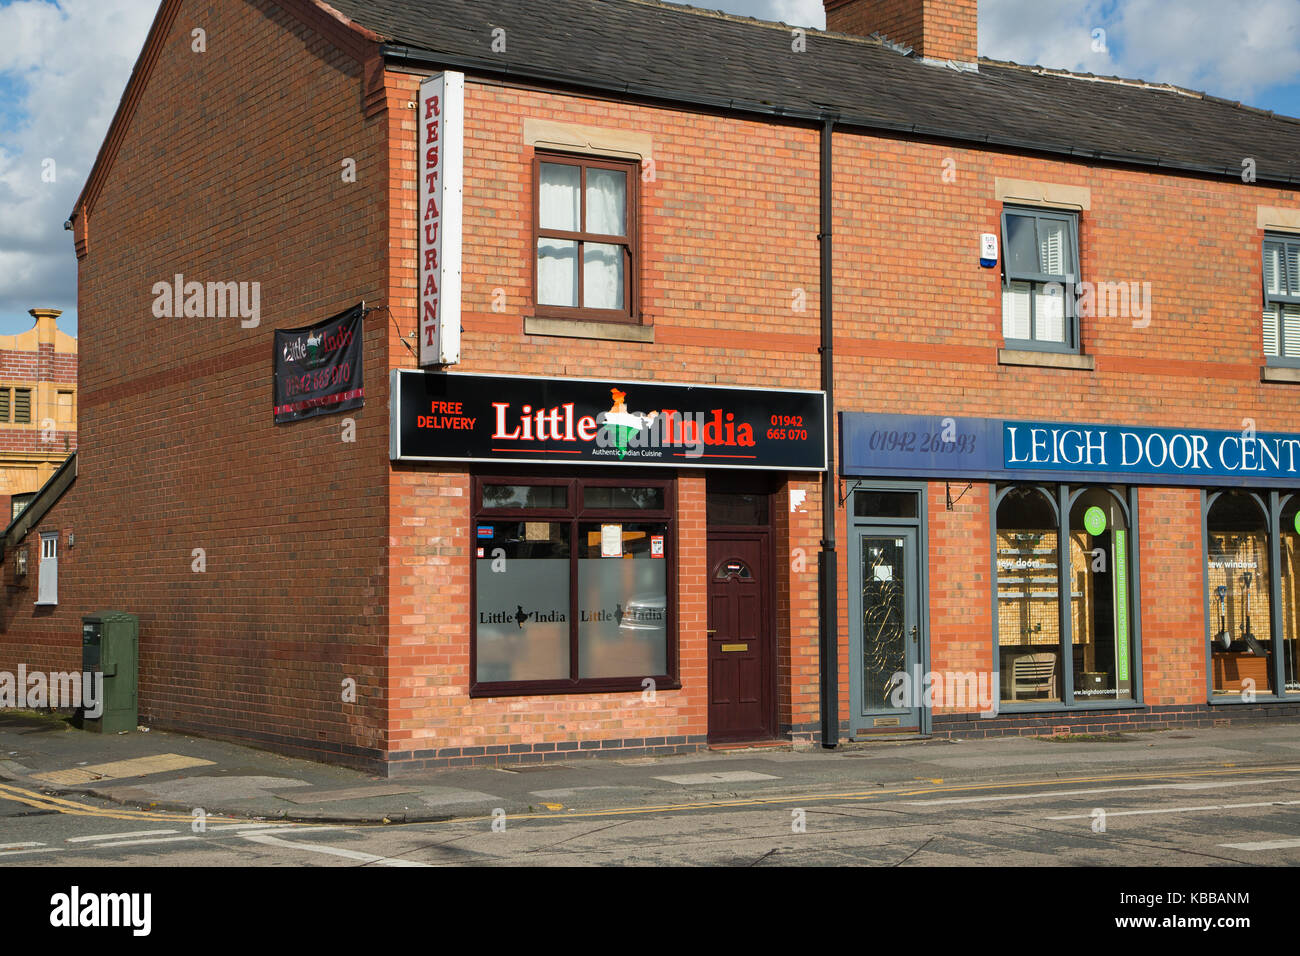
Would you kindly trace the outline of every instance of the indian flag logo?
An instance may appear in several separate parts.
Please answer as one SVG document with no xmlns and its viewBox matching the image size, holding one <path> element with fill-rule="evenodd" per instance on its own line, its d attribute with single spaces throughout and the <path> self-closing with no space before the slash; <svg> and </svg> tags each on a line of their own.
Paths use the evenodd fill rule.
<svg viewBox="0 0 1300 956">
<path fill-rule="evenodd" d="M 611 388 L 611 394 L 613 402 L 610 410 L 602 413 L 598 417 L 598 422 L 603 425 L 613 440 L 614 445 L 618 450 L 620 459 L 625 458 L 629 439 L 650 427 L 658 416 L 659 412 L 653 411 L 646 415 L 628 412 L 626 404 L 626 393 L 616 388 Z"/>
</svg>

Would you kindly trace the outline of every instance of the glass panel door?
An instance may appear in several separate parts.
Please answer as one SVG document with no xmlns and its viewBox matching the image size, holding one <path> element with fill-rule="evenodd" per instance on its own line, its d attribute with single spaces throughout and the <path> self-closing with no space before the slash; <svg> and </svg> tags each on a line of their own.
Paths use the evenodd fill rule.
<svg viewBox="0 0 1300 956">
<path fill-rule="evenodd" d="M 857 693 L 853 711 L 860 717 L 872 716 L 870 721 L 858 720 L 853 732 L 896 727 L 903 730 L 919 728 L 919 696 L 916 685 L 920 682 L 920 625 L 918 612 L 917 533 L 913 528 L 870 530 L 859 535 L 859 567 L 861 571 L 860 641 L 856 642 Z"/>
</svg>

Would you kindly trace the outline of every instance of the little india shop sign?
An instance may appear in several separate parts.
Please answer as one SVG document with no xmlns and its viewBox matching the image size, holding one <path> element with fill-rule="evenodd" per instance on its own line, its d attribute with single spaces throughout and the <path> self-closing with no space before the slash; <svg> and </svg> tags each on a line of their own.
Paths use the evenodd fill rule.
<svg viewBox="0 0 1300 956">
<path fill-rule="evenodd" d="M 396 370 L 392 374 L 391 459 L 414 461 L 478 461 L 769 469 L 819 471 L 826 469 L 825 393 L 628 382 L 488 376 Z"/>
<path fill-rule="evenodd" d="M 846 473 L 922 477 L 1029 478 L 1028 473 L 1051 473 L 1063 478 L 1124 481 L 1149 475 L 1164 484 L 1204 484 L 1210 481 L 1229 484 L 1267 486 L 1300 481 L 1300 434 L 1179 428 L 1152 428 L 1129 426 L 851 413 L 843 415 L 841 436 Z"/>
</svg>

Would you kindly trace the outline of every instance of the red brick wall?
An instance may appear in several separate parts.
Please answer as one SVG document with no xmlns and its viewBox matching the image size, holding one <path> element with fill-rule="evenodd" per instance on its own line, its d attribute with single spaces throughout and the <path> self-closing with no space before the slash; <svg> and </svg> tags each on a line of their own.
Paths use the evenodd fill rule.
<svg viewBox="0 0 1300 956">
<path fill-rule="evenodd" d="M 948 487 L 942 482 L 931 482 L 928 487 L 928 554 L 931 669 L 937 672 L 981 673 L 992 674 L 995 688 L 998 682 L 992 653 L 993 627 L 991 605 L 990 511 L 988 484 L 976 483 L 962 496 L 965 482 L 954 482 L 953 499 L 957 499 L 951 511 L 947 510 Z M 936 707 L 936 712 L 971 709 Z"/>
<path fill-rule="evenodd" d="M 386 747 L 387 381 L 390 318 L 382 312 L 368 317 L 365 343 L 366 409 L 276 427 L 271 410 L 273 329 L 307 325 L 386 292 L 384 123 L 363 118 L 360 106 L 361 67 L 269 2 L 183 2 L 102 192 L 89 214 L 89 255 L 80 262 L 81 393 L 79 478 L 38 530 L 54 525 L 76 532 L 77 545 L 61 554 L 60 603 L 54 612 L 33 613 L 34 580 L 15 589 L 8 555 L 0 665 L 65 666 L 78 661 L 80 616 L 108 607 L 141 616 L 140 701 L 143 720 L 353 760 Z M 193 281 L 260 282 L 261 325 L 244 329 L 239 318 L 155 318 L 153 285 L 178 273 Z M 357 681 L 357 703 L 342 703 L 342 681 Z M 355 443 L 341 441 L 344 416 L 356 420 Z M 357 182 L 343 182 L 341 162 L 356 159 Z M 206 31 L 206 53 L 192 50 L 194 29 Z M 195 549 L 204 549 L 206 571 L 195 572 Z"/>
<path fill-rule="evenodd" d="M 1206 633 L 1203 597 L 1205 560 L 1201 531 L 1201 493 L 1198 489 L 1141 488 L 1138 495 L 1139 559 L 1141 564 L 1142 644 L 1144 695 L 1148 703 L 1183 704 L 1206 701 Z"/>
<path fill-rule="evenodd" d="M 467 86 L 463 361 L 456 371 L 803 388 L 818 387 L 817 335 L 817 132 L 630 105 L 615 105 L 475 83 Z M 704 478 L 684 471 L 678 483 L 679 621 L 682 691 L 659 692 L 656 707 L 643 706 L 637 693 L 469 700 L 468 477 L 465 471 L 403 466 L 395 470 L 390 535 L 395 578 L 390 600 L 394 754 L 443 747 L 537 745 L 585 739 L 650 739 L 707 733 Z M 523 122 L 528 117 L 649 134 L 654 143 L 654 181 L 641 181 L 642 303 L 656 340 L 648 344 L 524 335 L 523 319 L 531 314 L 533 149 L 524 143 Z M 816 480 L 795 480 L 790 486 L 810 492 L 800 512 L 782 515 L 777 531 L 778 723 L 803 727 L 817 719 L 815 581 L 820 519 Z M 415 115 L 405 104 L 417 98 L 418 78 L 387 74 L 395 205 L 391 302 L 401 330 L 416 326 Z M 792 578 L 782 554 L 801 547 L 807 569 Z M 395 365 L 415 366 L 395 332 L 389 349 Z M 492 311 L 496 289 L 504 291 L 506 310 Z M 744 195 L 745 202 L 722 204 L 719 197 Z M 803 292 L 803 311 L 793 311 L 796 290 Z"/>
</svg>

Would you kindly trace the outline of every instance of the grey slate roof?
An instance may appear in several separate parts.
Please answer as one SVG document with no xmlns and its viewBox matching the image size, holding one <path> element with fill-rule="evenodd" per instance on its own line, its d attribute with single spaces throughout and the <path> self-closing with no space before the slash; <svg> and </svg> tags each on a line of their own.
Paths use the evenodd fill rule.
<svg viewBox="0 0 1300 956">
<path fill-rule="evenodd" d="M 977 74 L 919 61 L 875 40 L 807 30 L 807 52 L 793 53 L 791 27 L 648 0 L 324 0 L 332 8 L 383 37 L 393 53 L 474 72 L 620 89 L 634 95 L 811 117 L 830 110 L 855 125 L 979 143 L 1200 171 L 1240 179 L 1244 159 L 1254 159 L 1258 179 L 1300 186 L 1300 121 L 1205 95 L 1139 83 L 1085 77 L 981 59 Z M 506 53 L 491 52 L 492 29 L 506 29 Z"/>
</svg>

